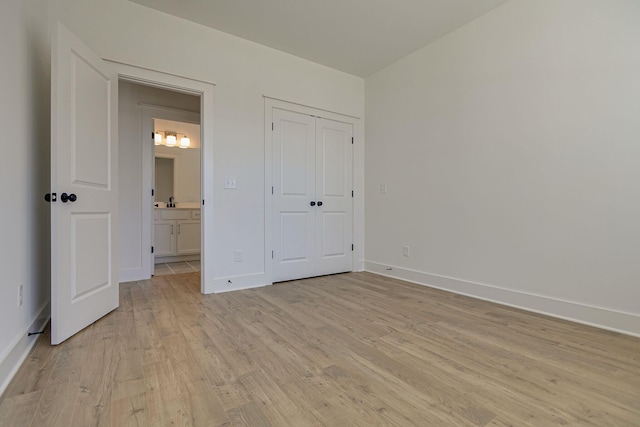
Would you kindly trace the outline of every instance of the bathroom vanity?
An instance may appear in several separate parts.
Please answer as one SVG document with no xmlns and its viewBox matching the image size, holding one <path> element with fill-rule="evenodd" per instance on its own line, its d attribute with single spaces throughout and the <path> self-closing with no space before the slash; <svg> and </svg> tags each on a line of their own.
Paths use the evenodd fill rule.
<svg viewBox="0 0 640 427">
<path fill-rule="evenodd" d="M 200 259 L 201 243 L 201 213 L 200 209 L 177 207 L 168 208 L 156 207 L 154 210 L 154 247 L 155 263 L 196 260 Z"/>
</svg>

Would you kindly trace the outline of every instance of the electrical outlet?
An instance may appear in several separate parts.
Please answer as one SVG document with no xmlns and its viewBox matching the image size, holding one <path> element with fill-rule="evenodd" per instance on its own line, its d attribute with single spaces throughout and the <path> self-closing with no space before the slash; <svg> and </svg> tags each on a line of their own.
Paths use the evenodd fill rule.
<svg viewBox="0 0 640 427">
<path fill-rule="evenodd" d="M 227 189 L 235 189 L 237 188 L 236 177 L 232 177 L 226 176 L 224 178 L 224 188 Z"/>
<path fill-rule="evenodd" d="M 19 306 L 22 306 L 23 304 L 23 285 L 21 284 L 19 285 L 18 302 Z"/>
<path fill-rule="evenodd" d="M 243 251 L 241 250 L 235 250 L 234 255 L 235 262 L 242 262 Z"/>
<path fill-rule="evenodd" d="M 409 257 L 410 255 L 410 247 L 408 246 L 404 246 L 403 249 L 403 256 L 405 257 Z"/>
</svg>

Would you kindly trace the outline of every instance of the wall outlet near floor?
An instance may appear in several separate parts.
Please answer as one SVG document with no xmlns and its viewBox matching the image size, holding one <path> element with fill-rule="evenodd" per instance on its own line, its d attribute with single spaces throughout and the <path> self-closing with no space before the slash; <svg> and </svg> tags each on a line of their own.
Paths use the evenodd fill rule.
<svg viewBox="0 0 640 427">
<path fill-rule="evenodd" d="M 405 257 L 409 257 L 410 255 L 410 247 L 408 246 L 403 246 L 403 256 Z"/>
<path fill-rule="evenodd" d="M 18 302 L 19 306 L 22 306 L 23 304 L 23 290 L 24 288 L 22 284 L 20 284 L 19 287 L 18 298 Z"/>
<path fill-rule="evenodd" d="M 235 262 L 242 262 L 243 252 L 242 250 L 235 250 L 234 253 L 234 258 Z"/>
</svg>

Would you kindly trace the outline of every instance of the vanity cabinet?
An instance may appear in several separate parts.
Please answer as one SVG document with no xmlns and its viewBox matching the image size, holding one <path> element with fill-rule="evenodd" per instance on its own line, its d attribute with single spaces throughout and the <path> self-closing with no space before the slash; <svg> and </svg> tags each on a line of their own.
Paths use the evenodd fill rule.
<svg viewBox="0 0 640 427">
<path fill-rule="evenodd" d="M 176 239 L 175 235 L 176 221 L 166 220 L 156 220 L 154 224 L 154 254 L 156 257 L 165 256 L 172 256 L 176 255 Z"/>
<path fill-rule="evenodd" d="M 201 241 L 200 220 L 187 220 L 183 221 L 177 221 L 177 231 L 176 254 L 181 255 L 197 254 L 200 253 L 201 245 Z"/>
<path fill-rule="evenodd" d="M 201 246 L 201 233 L 200 210 L 190 209 L 166 208 L 159 208 L 155 210 L 154 233 L 154 254 L 156 258 L 161 257 L 165 257 L 200 254 Z"/>
</svg>

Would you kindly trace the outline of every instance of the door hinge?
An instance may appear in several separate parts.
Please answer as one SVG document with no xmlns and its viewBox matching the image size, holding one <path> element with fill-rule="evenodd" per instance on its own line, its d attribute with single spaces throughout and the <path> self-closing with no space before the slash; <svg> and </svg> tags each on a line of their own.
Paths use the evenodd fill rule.
<svg viewBox="0 0 640 427">
<path fill-rule="evenodd" d="M 352 199 L 354 196 L 354 192 L 352 189 Z"/>
<path fill-rule="evenodd" d="M 272 196 L 274 193 L 274 188 L 272 185 Z"/>
<path fill-rule="evenodd" d="M 205 204 L 205 200 L 203 198 L 202 203 L 203 206 Z"/>
<path fill-rule="evenodd" d="M 154 251 L 154 246 L 152 246 L 151 248 L 151 252 L 153 255 Z"/>
<path fill-rule="evenodd" d="M 352 144 L 354 144 L 354 137 L 352 137 Z"/>
<path fill-rule="evenodd" d="M 272 249 L 272 260 L 274 257 L 274 252 Z"/>
<path fill-rule="evenodd" d="M 151 133 L 151 139 L 155 141 L 155 134 L 153 130 Z"/>
<path fill-rule="evenodd" d="M 274 131 L 274 124 L 272 121 L 272 131 Z"/>
<path fill-rule="evenodd" d="M 154 189 L 151 189 L 151 195 L 154 196 L 155 194 Z"/>
<path fill-rule="evenodd" d="M 354 251 L 354 244 L 351 245 L 351 250 Z"/>
</svg>

